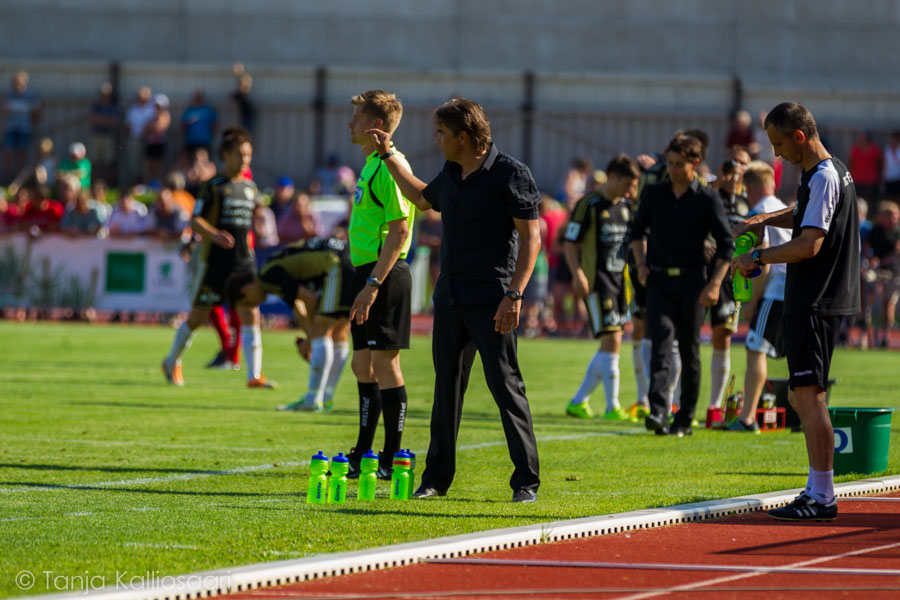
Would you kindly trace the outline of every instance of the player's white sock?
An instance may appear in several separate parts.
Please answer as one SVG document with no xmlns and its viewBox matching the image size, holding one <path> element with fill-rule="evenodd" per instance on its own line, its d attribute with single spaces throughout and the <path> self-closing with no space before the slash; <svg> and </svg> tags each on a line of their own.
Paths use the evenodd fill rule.
<svg viewBox="0 0 900 600">
<path fill-rule="evenodd" d="M 671 365 L 669 373 L 669 378 L 664 392 L 667 399 L 667 401 L 670 414 L 673 408 L 680 406 L 680 377 L 682 369 L 682 362 L 678 342 L 676 341 L 672 345 L 671 360 Z"/>
<path fill-rule="evenodd" d="M 812 495 L 813 479 L 813 471 L 811 467 L 809 467 L 808 477 L 806 485 L 804 491 L 807 495 Z"/>
<path fill-rule="evenodd" d="M 311 340 L 310 370 L 306 400 L 308 405 L 313 404 L 320 406 L 324 403 L 325 384 L 332 368 L 334 349 L 333 341 L 329 336 L 316 338 Z"/>
<path fill-rule="evenodd" d="M 333 360 L 324 389 L 324 401 L 328 401 L 332 399 L 337 385 L 341 375 L 350 355 L 350 347 L 348 342 L 333 342 Z"/>
<path fill-rule="evenodd" d="M 619 401 L 619 355 L 611 353 L 604 353 L 604 357 L 603 380 L 604 389 L 606 397 L 606 408 L 607 412 L 615 409 L 620 408 Z"/>
<path fill-rule="evenodd" d="M 645 370 L 643 352 L 643 343 L 639 340 L 632 343 L 632 353 L 637 390 L 638 404 L 646 407 L 649 406 L 648 394 L 649 388 L 649 383 L 645 375 Z"/>
<path fill-rule="evenodd" d="M 587 402 L 591 394 L 604 378 L 604 370 L 608 361 L 605 361 L 603 355 L 609 354 L 598 350 L 595 354 L 588 366 L 585 376 L 577 392 L 571 401 L 573 405 Z"/>
<path fill-rule="evenodd" d="M 651 375 L 652 347 L 652 340 L 644 337 L 641 343 L 642 362 L 643 364 L 645 384 L 647 385 L 647 389 L 649 390 L 649 383 Z"/>
<path fill-rule="evenodd" d="M 710 369 L 711 378 L 710 399 L 709 406 L 715 408 L 721 407 L 723 398 L 722 398 L 730 370 L 730 348 L 723 350 L 713 350 Z"/>
<path fill-rule="evenodd" d="M 247 372 L 248 381 L 260 378 L 261 376 L 262 352 L 261 331 L 259 326 L 245 325 L 241 327 L 241 339 Z"/>
<path fill-rule="evenodd" d="M 188 326 L 187 322 L 183 322 L 176 331 L 170 351 L 166 358 L 168 363 L 174 365 L 180 364 L 182 356 L 191 344 L 194 331 Z"/>
<path fill-rule="evenodd" d="M 833 474 L 833 470 L 827 471 L 816 471 L 811 469 L 810 473 L 812 481 L 812 486 L 811 495 L 816 501 L 822 504 L 827 504 L 833 501 L 835 497 L 834 491 Z"/>
</svg>

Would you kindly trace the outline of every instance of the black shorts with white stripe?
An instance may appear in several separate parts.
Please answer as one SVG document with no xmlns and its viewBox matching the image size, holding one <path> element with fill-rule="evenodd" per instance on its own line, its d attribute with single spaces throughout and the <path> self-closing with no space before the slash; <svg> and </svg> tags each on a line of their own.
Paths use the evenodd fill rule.
<svg viewBox="0 0 900 600">
<path fill-rule="evenodd" d="M 772 358 L 782 358 L 785 352 L 783 322 L 783 311 L 784 305 L 783 301 L 770 298 L 762 298 L 758 304 L 751 323 L 746 340 L 746 349 L 765 354 Z"/>
</svg>

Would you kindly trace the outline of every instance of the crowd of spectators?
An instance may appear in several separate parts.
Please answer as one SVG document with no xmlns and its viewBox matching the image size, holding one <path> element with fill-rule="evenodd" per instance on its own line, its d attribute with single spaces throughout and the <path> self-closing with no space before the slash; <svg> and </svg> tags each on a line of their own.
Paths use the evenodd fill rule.
<svg viewBox="0 0 900 600">
<path fill-rule="evenodd" d="M 201 88 L 194 91 L 181 114 L 172 116 L 169 97 L 142 85 L 123 109 L 119 108 L 113 86 L 103 82 L 88 109 L 90 139 L 71 143 L 61 156 L 51 137 L 33 139 L 41 116 L 41 100 L 29 86 L 28 74 L 20 71 L 13 76 L 3 104 L 3 147 L 0 168 L 0 186 L 0 232 L 59 233 L 70 236 L 111 237 L 147 236 L 188 245 L 192 237 L 189 222 L 194 200 L 204 183 L 217 173 L 214 158 L 216 135 L 221 125 L 219 112 Z M 864 311 L 857 319 L 848 320 L 844 341 L 849 341 L 850 325 L 864 332 L 853 341 L 862 346 L 888 346 L 900 291 L 900 173 L 900 130 L 883 135 L 861 131 L 847 154 L 848 165 L 858 190 L 863 246 Z M 540 207 L 542 250 L 527 292 L 521 328 L 525 336 L 588 336 L 584 305 L 572 292 L 571 275 L 562 256 L 562 239 L 573 204 L 603 183 L 606 174 L 593 168 L 591 157 L 575 157 L 553 196 L 545 194 Z M 300 240 L 335 232 L 325 231 L 313 199 L 322 194 L 349 197 L 355 190 L 357 175 L 332 152 L 305 185 L 297 185 L 290 175 L 281 175 L 270 181 L 255 179 L 261 191 L 253 216 L 253 241 L 259 253 Z M 760 124 L 746 111 L 737 111 L 722 148 L 743 147 L 755 158 L 773 165 L 779 187 L 782 169 Z M 431 210 L 420 216 L 415 228 L 418 247 L 428 250 L 428 280 L 433 287 L 439 273 L 441 217 Z M 253 131 L 258 111 L 251 98 L 253 79 L 240 63 L 234 64 L 235 90 L 221 101 L 234 103 L 239 124 Z M 718 169 L 705 164 L 698 171 L 707 182 L 715 181 Z M 650 168 L 660 157 L 652 153 L 637 157 L 643 169 Z M 338 218 L 338 228 L 347 226 Z"/>
</svg>

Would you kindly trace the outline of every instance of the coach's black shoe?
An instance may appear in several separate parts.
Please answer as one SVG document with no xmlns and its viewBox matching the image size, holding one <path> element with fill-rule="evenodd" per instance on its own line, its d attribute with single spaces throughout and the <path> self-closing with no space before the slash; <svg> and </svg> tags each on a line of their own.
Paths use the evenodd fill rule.
<svg viewBox="0 0 900 600">
<path fill-rule="evenodd" d="M 675 436 L 679 438 L 687 437 L 692 435 L 692 426 L 672 426 L 669 430 L 669 435 Z"/>
<path fill-rule="evenodd" d="M 658 435 L 668 435 L 668 426 L 665 418 L 652 414 L 645 417 L 645 428 L 648 430 L 653 431 Z"/>
<path fill-rule="evenodd" d="M 536 502 L 537 495 L 535 491 L 523 488 L 515 492 L 512 497 L 512 503 L 532 503 Z"/>
<path fill-rule="evenodd" d="M 801 492 L 791 503 L 786 506 L 768 511 L 768 515 L 777 520 L 790 521 L 832 521 L 836 518 L 837 512 L 837 505 L 836 498 L 827 504 L 819 503 L 805 492 Z"/>
<path fill-rule="evenodd" d="M 348 479 L 358 479 L 360 475 L 361 471 L 360 463 L 362 459 L 354 458 L 352 453 L 354 452 L 355 448 L 353 448 L 347 456 L 349 468 L 347 476 Z"/>
<path fill-rule="evenodd" d="M 412 498 L 423 499 L 446 496 L 446 491 L 442 491 L 428 484 L 423 483 L 413 494 Z"/>
</svg>

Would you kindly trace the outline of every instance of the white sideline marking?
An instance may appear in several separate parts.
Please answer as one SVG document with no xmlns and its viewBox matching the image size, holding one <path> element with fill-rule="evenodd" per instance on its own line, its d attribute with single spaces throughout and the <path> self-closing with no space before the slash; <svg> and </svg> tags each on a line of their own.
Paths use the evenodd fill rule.
<svg viewBox="0 0 900 600">
<path fill-rule="evenodd" d="M 292 467 L 308 465 L 308 460 L 298 462 L 280 462 L 276 468 L 272 463 L 235 468 L 228 470 L 214 470 L 155 477 L 140 478 L 125 480 L 104 481 L 92 483 L 68 484 L 49 484 L 45 486 L 34 486 L 18 488 L 0 488 L 0 493 L 35 492 L 127 486 L 134 485 L 147 485 L 175 481 L 185 481 L 208 477 L 237 475 L 245 473 L 283 467 Z M 537 441 L 552 441 L 599 437 L 606 437 L 631 434 L 612 432 L 590 432 L 592 433 L 551 436 L 540 437 Z M 470 450 L 503 445 L 508 443 L 504 440 L 459 446 L 458 451 Z M 121 442 L 126 445 L 131 442 Z"/>
<path fill-rule="evenodd" d="M 645 593 L 623 596 L 618 600 L 640 600 L 682 591 L 688 591 L 722 583 L 755 577 L 766 574 L 764 571 L 755 573 L 747 573 L 723 577 L 676 586 L 661 590 Z M 782 566 L 781 569 L 787 569 L 798 568 L 820 563 L 893 548 L 900 546 L 900 542 L 862 549 L 798 562 Z M 773 568 L 771 572 L 777 572 L 778 568 Z"/>
<path fill-rule="evenodd" d="M 178 549 L 195 550 L 199 549 L 199 546 L 169 543 L 151 543 L 127 542 L 119 545 L 126 547 L 128 547 L 162 549 Z"/>
</svg>

